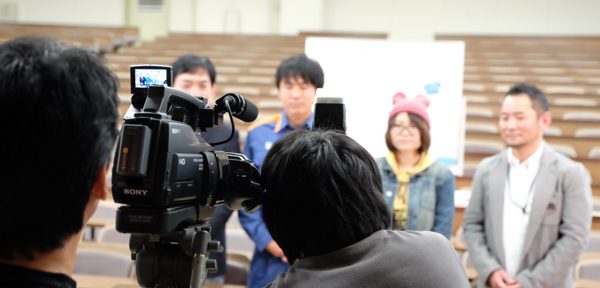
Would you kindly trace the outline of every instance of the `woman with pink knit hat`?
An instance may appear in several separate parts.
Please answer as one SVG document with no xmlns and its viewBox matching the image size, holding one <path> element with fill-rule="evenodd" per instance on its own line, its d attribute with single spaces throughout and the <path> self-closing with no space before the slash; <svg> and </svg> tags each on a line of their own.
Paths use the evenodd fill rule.
<svg viewBox="0 0 600 288">
<path fill-rule="evenodd" d="M 430 146 L 430 125 L 427 110 L 429 103 L 427 98 L 420 95 L 409 99 L 402 93 L 396 93 L 393 99 L 394 106 L 389 115 L 388 126 L 385 136 L 387 146 L 389 150 L 387 156 L 377 160 L 382 178 L 385 199 L 393 214 L 393 228 L 400 230 L 425 230 L 437 232 L 450 239 L 453 224 L 455 179 L 449 169 L 428 155 L 428 150 Z"/>
</svg>

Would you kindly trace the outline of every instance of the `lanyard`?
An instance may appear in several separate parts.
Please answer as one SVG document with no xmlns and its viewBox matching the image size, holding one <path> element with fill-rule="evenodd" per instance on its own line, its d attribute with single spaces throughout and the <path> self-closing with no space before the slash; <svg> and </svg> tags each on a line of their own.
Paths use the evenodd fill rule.
<svg viewBox="0 0 600 288">
<path fill-rule="evenodd" d="M 532 195 L 533 191 L 533 189 L 539 170 L 539 168 L 536 174 L 532 180 L 531 184 L 529 188 L 527 196 L 527 200 L 524 206 L 522 206 L 518 203 L 512 198 L 512 189 L 510 179 L 510 164 L 508 164 L 507 171 L 507 176 L 506 183 L 507 181 L 508 192 L 509 198 L 512 204 L 519 208 L 524 213 L 522 214 L 526 214 L 528 213 L 527 208 L 532 200 L 533 199 Z"/>
</svg>

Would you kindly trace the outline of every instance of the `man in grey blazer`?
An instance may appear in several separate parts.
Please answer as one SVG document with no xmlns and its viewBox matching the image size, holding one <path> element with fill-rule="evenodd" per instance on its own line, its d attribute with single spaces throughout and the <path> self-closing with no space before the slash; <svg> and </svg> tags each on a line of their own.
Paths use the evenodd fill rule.
<svg viewBox="0 0 600 288">
<path fill-rule="evenodd" d="M 543 131 L 552 123 L 546 96 L 536 87 L 521 83 L 511 88 L 503 99 L 499 124 L 502 138 L 508 146 L 507 150 L 485 159 L 481 162 L 473 178 L 471 198 L 463 219 L 464 233 L 470 258 L 478 273 L 478 286 L 505 287 L 573 287 L 573 268 L 587 242 L 591 221 L 591 190 L 589 177 L 583 165 L 558 153 L 543 141 Z"/>
</svg>

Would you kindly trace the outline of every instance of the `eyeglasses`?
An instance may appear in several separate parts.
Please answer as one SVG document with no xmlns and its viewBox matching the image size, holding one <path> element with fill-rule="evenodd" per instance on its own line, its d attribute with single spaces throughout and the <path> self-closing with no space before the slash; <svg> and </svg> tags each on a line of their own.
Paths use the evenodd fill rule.
<svg viewBox="0 0 600 288">
<path fill-rule="evenodd" d="M 405 125 L 397 124 L 393 123 L 395 124 L 391 124 L 390 129 L 398 129 L 400 133 L 404 132 L 405 131 L 412 135 L 413 134 L 419 130 L 417 126 L 413 124 L 409 125 Z"/>
</svg>

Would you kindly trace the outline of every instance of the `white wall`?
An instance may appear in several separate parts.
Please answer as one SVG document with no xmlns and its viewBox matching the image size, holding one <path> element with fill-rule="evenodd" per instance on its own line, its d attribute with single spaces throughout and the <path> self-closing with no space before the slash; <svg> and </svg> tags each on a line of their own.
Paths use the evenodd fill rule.
<svg viewBox="0 0 600 288">
<path fill-rule="evenodd" d="M 170 16 L 170 30 L 176 32 L 222 33 L 235 33 L 260 34 L 277 33 L 272 24 L 274 20 L 271 15 L 277 11 L 274 11 L 276 2 L 272 0 L 231 0 L 227 1 L 215 0 L 188 0 L 182 1 L 176 0 L 171 2 L 172 8 Z"/>
<path fill-rule="evenodd" d="M 196 0 L 175 0 L 174 4 L 170 6 L 169 17 L 169 27 L 170 31 L 177 32 L 193 32 L 196 20 Z"/>
<path fill-rule="evenodd" d="M 307 55 L 320 63 L 326 75 L 325 87 L 317 92 L 318 97 L 343 97 L 346 113 L 347 134 L 363 146 L 374 157 L 383 157 L 388 151 L 384 139 L 386 125 L 372 125 L 372 123 L 386 123 L 391 106 L 393 95 L 398 92 L 402 92 L 409 97 L 423 95 L 429 99 L 430 104 L 428 108 L 430 117 L 432 145 L 429 150 L 430 155 L 448 165 L 454 173 L 462 173 L 465 113 L 461 108 L 463 103 L 462 92 L 464 57 L 464 43 L 451 41 L 437 42 L 415 42 L 363 39 L 348 39 L 307 37 L 305 50 Z M 352 69 L 348 69 L 348 59 L 352 59 Z M 357 73 L 357 71 L 376 71 L 376 73 Z M 427 89 L 434 84 L 437 89 Z M 370 55 L 362 58 L 356 55 Z"/>
<path fill-rule="evenodd" d="M 294 34 L 300 31 L 316 31 L 367 32 L 388 33 L 392 39 L 425 40 L 433 39 L 436 33 L 530 34 L 600 35 L 600 0 L 386 0 L 165 0 L 165 13 L 134 13 L 133 7 L 138 0 L 0 0 L 0 20 L 16 19 L 21 22 L 53 23 L 89 25 L 139 25 L 144 38 L 173 31 L 224 33 L 267 34 L 271 33 Z"/>
<path fill-rule="evenodd" d="M 124 7 L 125 3 L 121 0 L 54 0 L 50 1 L 46 0 L 27 0 L 9 1 L 3 0 L 2 2 L 16 3 L 17 16 L 16 18 L 18 22 L 41 23 L 70 24 L 85 25 L 116 26 L 123 26 L 125 22 Z"/>
<path fill-rule="evenodd" d="M 157 36 L 163 36 L 168 34 L 169 30 L 169 13 L 172 2 L 176 2 L 179 0 L 162 0 L 165 2 L 161 10 L 151 10 L 141 9 L 138 5 L 138 0 L 125 0 L 126 6 L 126 19 L 125 24 L 127 25 L 139 27 L 140 39 L 147 41 L 153 40 Z"/>
<path fill-rule="evenodd" d="M 294 35 L 302 31 L 322 31 L 324 15 L 323 14 L 324 0 L 279 0 L 280 4 L 279 33 L 287 35 Z"/>
<path fill-rule="evenodd" d="M 600 35 L 600 18 L 597 14 L 600 9 L 600 1 L 594 0 L 454 0 L 423 0 L 419 1 L 407 0 L 325 0 L 324 19 L 323 29 L 333 31 L 387 32 L 394 39 L 422 40 L 433 39 L 436 33 L 473 33 L 496 34 L 545 34 Z"/>
</svg>

